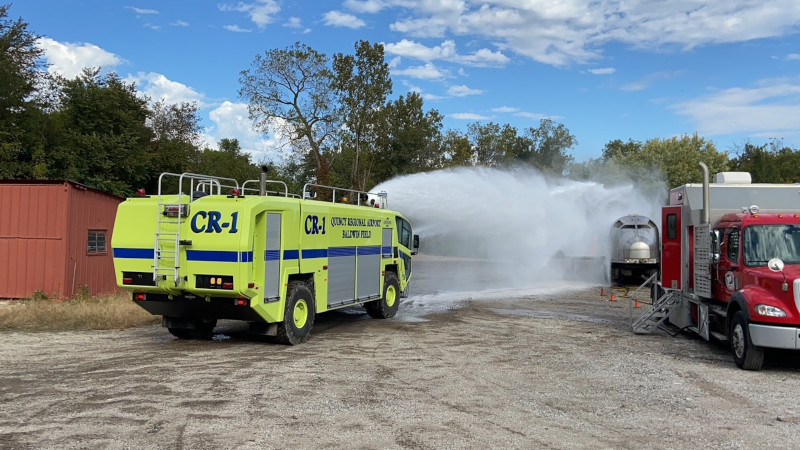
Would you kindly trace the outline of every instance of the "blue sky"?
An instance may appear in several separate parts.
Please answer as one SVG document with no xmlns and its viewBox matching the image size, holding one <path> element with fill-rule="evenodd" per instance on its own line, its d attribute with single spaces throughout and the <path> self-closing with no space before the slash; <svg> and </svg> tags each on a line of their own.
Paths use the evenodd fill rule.
<svg viewBox="0 0 800 450">
<path fill-rule="evenodd" d="M 115 71 L 153 99 L 198 102 L 208 143 L 226 137 L 237 138 L 256 160 L 276 155 L 277 139 L 251 131 L 246 105 L 238 96 L 240 71 L 249 68 L 256 54 L 300 41 L 325 54 L 352 53 L 357 40 L 384 43 L 394 85 L 392 99 L 416 90 L 424 97 L 426 109 L 435 108 L 445 116 L 444 128 L 465 130 L 472 121 L 508 123 L 520 129 L 538 126 L 541 117 L 562 123 L 577 137 L 578 145 L 571 151 L 578 161 L 599 157 L 605 143 L 613 139 L 642 140 L 697 133 L 715 142 L 719 150 L 731 150 L 748 142 L 760 145 L 773 138 L 796 148 L 800 147 L 800 0 L 731 0 L 727 1 L 657 0 L 357 0 L 304 2 L 287 0 L 205 1 L 23 0 L 11 5 L 10 18 L 22 17 L 41 39 L 50 68 L 72 78 L 86 65 Z"/>
</svg>

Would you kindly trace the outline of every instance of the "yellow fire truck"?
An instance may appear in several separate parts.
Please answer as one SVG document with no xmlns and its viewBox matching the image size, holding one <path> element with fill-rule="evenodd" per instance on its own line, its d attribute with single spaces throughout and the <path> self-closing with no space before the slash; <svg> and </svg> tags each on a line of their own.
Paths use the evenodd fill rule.
<svg viewBox="0 0 800 450">
<path fill-rule="evenodd" d="M 186 339 L 210 338 L 218 318 L 248 321 L 250 333 L 276 337 L 281 343 L 298 344 L 308 339 L 317 313 L 362 304 L 371 317 L 390 318 L 396 314 L 400 298 L 406 295 L 411 273 L 411 256 L 418 250 L 419 238 L 413 234 L 410 222 L 399 213 L 388 209 L 387 193 L 370 193 L 310 184 L 304 187 L 302 196 L 290 195 L 282 182 L 267 180 L 263 173 L 260 180 L 249 180 L 241 185 L 235 180 L 205 175 L 164 173 L 160 176 L 157 195 L 130 198 L 119 205 L 112 240 L 115 271 L 118 285 L 132 292 L 132 300 L 151 313 L 163 316 L 162 323 L 175 337 Z"/>
</svg>

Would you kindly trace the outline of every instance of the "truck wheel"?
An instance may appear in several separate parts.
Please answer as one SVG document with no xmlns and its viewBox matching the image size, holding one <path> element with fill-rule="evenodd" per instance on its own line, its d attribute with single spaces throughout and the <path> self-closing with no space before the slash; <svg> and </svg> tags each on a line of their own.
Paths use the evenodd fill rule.
<svg viewBox="0 0 800 450">
<path fill-rule="evenodd" d="M 309 339 L 314 320 L 314 312 L 313 295 L 305 283 L 297 281 L 289 282 L 287 289 L 287 299 L 285 307 L 284 318 L 283 322 L 278 324 L 277 339 L 280 343 L 295 345 L 305 342 Z"/>
<path fill-rule="evenodd" d="M 398 309 L 399 305 L 400 291 L 397 276 L 394 272 L 385 272 L 384 286 L 384 290 L 382 298 L 366 304 L 365 306 L 369 315 L 374 318 L 385 319 L 394 317 Z"/>
<path fill-rule="evenodd" d="M 742 369 L 756 371 L 761 369 L 764 358 L 764 352 L 763 348 L 754 346 L 749 335 L 748 322 L 743 311 L 738 311 L 734 314 L 729 333 L 729 338 L 734 359 L 737 366 Z"/>
<path fill-rule="evenodd" d="M 209 340 L 213 335 L 213 330 L 216 325 L 216 319 L 198 319 L 194 321 L 195 329 L 181 328 L 168 328 L 168 331 L 174 336 L 180 339 L 194 339 Z"/>
</svg>

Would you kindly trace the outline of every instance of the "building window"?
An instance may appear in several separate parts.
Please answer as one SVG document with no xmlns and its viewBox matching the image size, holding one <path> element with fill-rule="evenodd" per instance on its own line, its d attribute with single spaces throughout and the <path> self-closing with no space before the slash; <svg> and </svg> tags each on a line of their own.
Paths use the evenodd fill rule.
<svg viewBox="0 0 800 450">
<path fill-rule="evenodd" d="M 88 254 L 104 254 L 107 252 L 106 243 L 106 230 L 89 230 L 88 235 Z"/>
</svg>

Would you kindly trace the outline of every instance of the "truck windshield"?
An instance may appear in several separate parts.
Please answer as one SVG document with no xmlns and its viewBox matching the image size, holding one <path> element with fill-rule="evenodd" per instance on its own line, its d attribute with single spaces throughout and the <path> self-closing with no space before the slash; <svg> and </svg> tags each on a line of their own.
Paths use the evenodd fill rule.
<svg viewBox="0 0 800 450">
<path fill-rule="evenodd" d="M 747 266 L 765 266 L 771 258 L 780 258 L 787 264 L 800 264 L 800 225 L 786 225 L 759 225 L 747 227 L 744 234 L 744 261 Z"/>
</svg>

